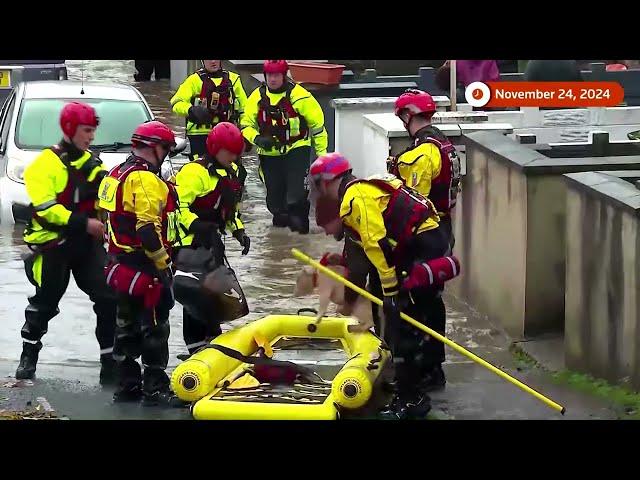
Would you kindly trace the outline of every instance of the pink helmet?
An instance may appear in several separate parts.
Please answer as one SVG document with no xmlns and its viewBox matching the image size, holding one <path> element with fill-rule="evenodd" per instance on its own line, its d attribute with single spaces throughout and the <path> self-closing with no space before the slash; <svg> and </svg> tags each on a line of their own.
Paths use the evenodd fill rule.
<svg viewBox="0 0 640 480">
<path fill-rule="evenodd" d="M 337 152 L 332 152 L 318 157 L 312 164 L 310 168 L 309 175 L 310 179 L 316 184 L 319 180 L 331 180 L 352 170 L 350 163 L 343 155 Z"/>
<path fill-rule="evenodd" d="M 398 98 L 395 103 L 395 115 L 399 117 L 403 115 L 405 111 L 409 113 L 409 121 L 414 115 L 423 114 L 432 114 L 436 112 L 436 105 L 431 95 L 423 91 L 415 89 L 409 89 Z"/>
<path fill-rule="evenodd" d="M 310 200 L 315 204 L 316 223 L 327 230 L 333 222 L 339 218 L 340 202 L 326 197 L 320 194 L 318 188 L 321 181 L 330 181 L 352 171 L 352 167 L 347 159 L 338 152 L 323 155 L 317 158 L 311 165 L 309 175 L 309 180 Z"/>
</svg>

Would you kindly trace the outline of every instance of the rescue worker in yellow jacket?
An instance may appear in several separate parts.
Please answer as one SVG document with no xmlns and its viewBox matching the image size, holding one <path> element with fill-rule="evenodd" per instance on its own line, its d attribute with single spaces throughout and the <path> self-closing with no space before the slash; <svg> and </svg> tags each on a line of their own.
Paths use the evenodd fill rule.
<svg viewBox="0 0 640 480">
<path fill-rule="evenodd" d="M 437 208 L 440 219 L 440 224 L 447 233 L 451 251 L 455 245 L 451 216 L 460 188 L 460 161 L 455 148 L 446 136 L 430 122 L 437 109 L 432 96 L 423 91 L 411 89 L 402 94 L 395 102 L 395 113 L 403 122 L 413 141 L 409 147 L 395 158 L 391 158 L 389 164 L 389 172 L 402 179 L 406 185 L 430 199 Z"/>
<path fill-rule="evenodd" d="M 245 138 L 257 146 L 260 162 L 260 175 L 267 189 L 266 201 L 268 209 L 273 216 L 273 225 L 277 227 L 289 227 L 292 231 L 307 234 L 309 230 L 309 205 L 305 183 L 311 157 L 311 144 L 318 156 L 326 153 L 328 142 L 327 132 L 324 125 L 324 114 L 316 99 L 301 85 L 291 83 L 287 78 L 288 64 L 285 60 L 266 60 L 264 64 L 265 83 L 256 89 L 249 97 L 241 123 L 242 131 Z"/>
<path fill-rule="evenodd" d="M 206 136 L 218 122 L 229 122 L 239 125 L 240 119 L 244 111 L 247 97 L 239 75 L 234 72 L 228 71 L 222 68 L 222 60 L 202 60 L 203 67 L 186 78 L 170 101 L 173 111 L 177 114 L 186 118 L 186 133 L 189 139 L 191 152 L 195 159 L 200 158 L 206 154 Z"/>
<path fill-rule="evenodd" d="M 400 319 L 401 272 L 412 272 L 422 262 L 442 257 L 447 249 L 447 237 L 438 225 L 438 216 L 432 203 L 421 195 L 403 185 L 402 181 L 391 175 L 358 180 L 352 175 L 350 162 L 338 153 L 332 153 L 318 158 L 310 167 L 309 180 L 311 196 L 316 202 L 316 209 L 334 209 L 329 212 L 321 212 L 325 225 L 332 225 L 330 233 L 339 238 L 342 233 L 361 248 L 378 272 L 384 298 L 385 338 L 392 350 L 396 369 L 397 394 L 383 415 L 393 418 L 409 418 L 424 417 L 430 409 L 430 400 L 426 392 L 433 388 L 444 385 L 444 374 L 441 368 L 444 357 L 443 344 L 432 339 L 427 340 L 423 333 Z M 445 307 L 440 295 L 441 285 L 424 283 L 414 290 L 405 310 L 409 315 L 444 335 L 445 331 Z M 340 218 L 343 229 L 341 233 L 331 218 Z M 345 258 L 349 270 L 352 257 L 348 254 Z"/>
<path fill-rule="evenodd" d="M 117 292 L 118 300 L 117 326 L 114 347 L 114 357 L 118 365 L 119 383 L 114 396 L 116 402 L 144 400 L 145 405 L 172 406 L 177 399 L 170 391 L 168 377 L 165 371 L 168 361 L 169 313 L 174 304 L 172 288 L 173 278 L 171 255 L 171 247 L 177 232 L 176 224 L 177 196 L 173 185 L 162 179 L 159 172 L 162 163 L 175 144 L 174 134 L 167 126 L 156 120 L 138 126 L 132 136 L 133 153 L 125 162 L 113 168 L 101 183 L 99 193 L 100 206 L 108 211 L 109 264 L 105 270 L 108 284 Z M 141 356 L 145 374 L 136 359 Z"/>
<path fill-rule="evenodd" d="M 104 233 L 103 223 L 98 219 L 97 200 L 98 185 L 106 173 L 101 161 L 88 150 L 100 121 L 92 106 L 75 102 L 64 105 L 59 120 L 64 135 L 59 144 L 46 149 L 24 170 L 25 187 L 31 202 L 32 216 L 24 232 L 24 240 L 33 252 L 24 258 L 27 277 L 36 290 L 25 311 L 25 322 L 22 328 L 23 349 L 16 375 L 16 379 L 29 379 L 34 377 L 43 335 L 47 332 L 48 322 L 59 313 L 58 305 L 67 288 L 71 272 L 80 289 L 90 296 L 97 319 L 96 334 L 100 348 L 100 383 L 109 383 L 114 380 L 115 373 L 112 352 L 116 312 L 115 297 L 105 283 L 102 272 L 107 258 L 103 247 Z"/>
<path fill-rule="evenodd" d="M 183 248 L 196 248 L 202 246 L 212 250 L 214 254 L 215 266 L 222 266 L 225 248 L 221 238 L 221 232 L 229 231 L 243 248 L 242 254 L 246 255 L 250 248 L 250 239 L 239 216 L 239 205 L 244 181 L 243 177 L 238 176 L 239 170 L 236 162 L 244 150 L 245 142 L 239 129 L 231 123 L 221 122 L 214 127 L 208 135 L 206 144 L 207 154 L 201 159 L 184 165 L 176 176 L 176 186 L 180 205 L 179 214 L 179 227 L 181 238 L 175 243 L 177 251 Z M 199 302 L 195 301 L 183 307 L 183 332 L 185 343 L 190 355 L 221 333 L 220 323 L 222 312 L 212 312 Z"/>
</svg>

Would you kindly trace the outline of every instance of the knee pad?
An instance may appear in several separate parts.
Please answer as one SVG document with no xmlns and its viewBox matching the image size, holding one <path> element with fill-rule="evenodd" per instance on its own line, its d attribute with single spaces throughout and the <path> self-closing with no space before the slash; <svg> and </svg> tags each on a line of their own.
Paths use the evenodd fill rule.
<svg viewBox="0 0 640 480">
<path fill-rule="evenodd" d="M 37 307 L 29 303 L 25 310 L 25 322 L 21 330 L 22 336 L 30 340 L 39 340 L 48 330 L 48 322 L 59 313 L 59 309 L 51 310 L 45 310 Z"/>
<path fill-rule="evenodd" d="M 31 323 L 32 319 L 34 323 L 43 321 L 47 322 L 59 314 L 60 312 L 59 308 L 51 309 L 46 307 L 42 307 L 29 303 L 25 310 L 25 316 L 27 321 Z"/>
</svg>

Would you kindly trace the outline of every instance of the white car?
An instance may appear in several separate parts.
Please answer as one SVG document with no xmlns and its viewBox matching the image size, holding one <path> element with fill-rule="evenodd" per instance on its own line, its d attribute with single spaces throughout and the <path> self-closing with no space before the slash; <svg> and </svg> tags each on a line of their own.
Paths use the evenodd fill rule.
<svg viewBox="0 0 640 480">
<path fill-rule="evenodd" d="M 131 151 L 130 139 L 133 131 L 140 124 L 155 117 L 141 93 L 132 86 L 114 83 L 83 82 L 63 80 L 58 81 L 43 81 L 19 83 L 4 103 L 0 112 L 0 224 L 11 225 L 17 222 L 26 222 L 31 214 L 29 206 L 30 202 L 24 184 L 23 173 L 26 166 L 44 149 L 59 142 L 62 137 L 59 121 L 59 114 L 64 104 L 70 101 L 79 101 L 90 104 L 95 108 L 100 121 L 91 150 L 99 154 L 107 169 L 123 162 Z M 169 162 L 164 162 L 163 175 L 166 179 L 172 174 Z M 177 159 L 179 164 L 184 162 L 184 157 Z M 184 144 L 184 140 L 176 138 L 177 142 Z"/>
</svg>

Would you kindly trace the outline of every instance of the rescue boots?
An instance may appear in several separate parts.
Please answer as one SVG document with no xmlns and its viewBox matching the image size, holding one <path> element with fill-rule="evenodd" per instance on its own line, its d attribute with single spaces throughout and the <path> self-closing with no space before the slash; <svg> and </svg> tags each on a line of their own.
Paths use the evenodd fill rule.
<svg viewBox="0 0 640 480">
<path fill-rule="evenodd" d="M 379 414 L 380 419 L 395 420 L 425 419 L 431 408 L 431 401 L 429 396 L 425 394 L 416 394 L 414 395 L 396 395 L 393 399 Z"/>
<path fill-rule="evenodd" d="M 289 223 L 289 227 L 292 232 L 297 232 L 301 234 L 308 234 L 310 226 L 309 223 L 309 211 L 310 207 L 308 201 L 304 201 L 288 205 Z"/>
<path fill-rule="evenodd" d="M 168 408 L 182 408 L 188 406 L 188 403 L 181 400 L 167 387 L 153 392 L 143 392 L 143 406 L 156 406 Z"/>
<path fill-rule="evenodd" d="M 101 355 L 100 360 L 101 366 L 99 378 L 99 383 L 102 385 L 115 385 L 117 382 L 117 368 L 115 360 L 113 358 L 112 354 L 104 354 L 106 355 Z"/>
<path fill-rule="evenodd" d="M 297 232 L 304 235 L 309 233 L 310 226 L 308 217 L 306 218 L 296 215 L 290 215 L 289 220 L 289 227 L 292 232 Z"/>
<path fill-rule="evenodd" d="M 137 384 L 129 384 L 127 385 L 119 386 L 115 392 L 114 391 L 113 400 L 115 403 L 136 402 L 140 401 L 143 395 L 141 385 Z"/>
<path fill-rule="evenodd" d="M 39 353 L 42 347 L 42 343 L 38 342 L 35 344 L 23 342 L 23 350 L 20 359 L 19 365 L 16 371 L 15 378 L 18 380 L 35 378 L 36 365 L 37 365 Z"/>
<path fill-rule="evenodd" d="M 179 408 L 188 405 L 179 399 L 170 389 L 169 384 L 169 379 L 164 370 L 160 368 L 145 367 L 143 378 L 143 406 L 156 406 L 168 408 Z"/>
<path fill-rule="evenodd" d="M 113 401 L 117 403 L 122 402 L 138 402 L 142 397 L 142 378 L 140 365 L 134 360 L 130 358 L 125 358 L 121 361 L 116 363 L 116 367 L 118 380 L 118 386 L 113 397 Z"/>
<path fill-rule="evenodd" d="M 274 214 L 272 221 L 273 226 L 276 227 L 281 228 L 285 228 L 289 226 L 289 218 L 288 214 L 284 213 Z"/>
</svg>

